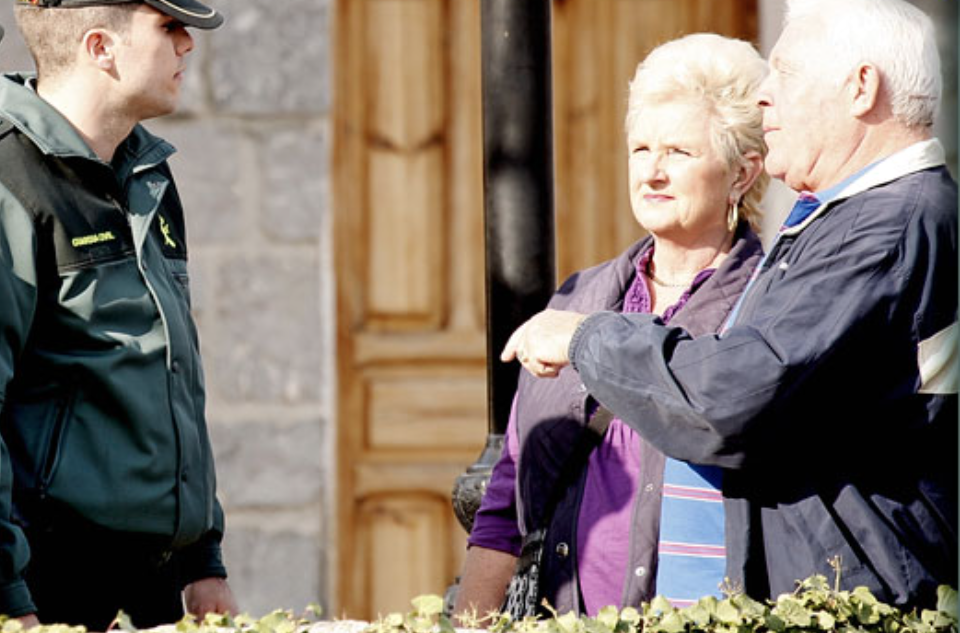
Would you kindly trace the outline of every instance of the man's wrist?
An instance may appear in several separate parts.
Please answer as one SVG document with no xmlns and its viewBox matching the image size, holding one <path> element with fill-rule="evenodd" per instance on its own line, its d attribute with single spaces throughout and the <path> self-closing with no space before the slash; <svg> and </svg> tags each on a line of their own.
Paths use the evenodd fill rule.
<svg viewBox="0 0 960 633">
<path fill-rule="evenodd" d="M 593 313 L 595 314 L 586 315 L 578 324 L 571 337 L 567 350 L 568 359 L 572 368 L 577 371 L 576 360 L 576 354 L 588 327 L 588 323 L 601 313 Z"/>
<path fill-rule="evenodd" d="M 37 610 L 25 581 L 21 580 L 17 580 L 1 585 L 0 586 L 0 612 L 12 617 L 18 618 L 35 614 Z"/>
</svg>

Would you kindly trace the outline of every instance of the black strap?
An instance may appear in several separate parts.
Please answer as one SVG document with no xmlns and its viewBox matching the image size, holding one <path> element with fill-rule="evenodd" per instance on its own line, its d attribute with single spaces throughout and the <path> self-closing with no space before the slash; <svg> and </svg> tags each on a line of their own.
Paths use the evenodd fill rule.
<svg viewBox="0 0 960 633">
<path fill-rule="evenodd" d="M 598 405 L 597 409 L 588 422 L 581 435 L 573 451 L 566 460 L 562 468 L 560 476 L 557 480 L 544 509 L 542 527 L 547 526 L 551 520 L 554 510 L 569 488 L 577 479 L 587 463 L 589 455 L 600 443 L 614 415 L 611 411 L 602 405 Z"/>
<path fill-rule="evenodd" d="M 603 437 L 609 425 L 615 416 L 611 411 L 602 405 L 598 405 L 598 408 L 588 422 L 588 427 L 596 434 L 597 446 Z"/>
<path fill-rule="evenodd" d="M 560 475 L 550 493 L 544 512 L 542 525 L 524 535 L 520 553 L 515 571 L 506 592 L 506 597 L 500 611 L 510 613 L 516 620 L 537 612 L 541 589 L 539 581 L 541 559 L 548 525 L 558 503 L 582 471 L 592 450 L 598 446 L 614 416 L 611 411 L 600 405 L 583 429 L 573 450 L 564 463 Z"/>
</svg>

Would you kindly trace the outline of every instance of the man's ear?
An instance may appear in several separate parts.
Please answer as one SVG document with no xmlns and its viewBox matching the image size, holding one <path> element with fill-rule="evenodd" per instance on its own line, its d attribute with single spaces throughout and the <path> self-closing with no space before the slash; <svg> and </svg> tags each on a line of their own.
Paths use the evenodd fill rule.
<svg viewBox="0 0 960 633">
<path fill-rule="evenodd" d="M 856 117 L 862 117 L 869 113 L 877 104 L 881 87 L 881 78 L 878 69 L 870 64 L 863 63 L 859 65 L 851 75 L 847 86 L 851 100 L 850 102 L 851 114 Z"/>
<path fill-rule="evenodd" d="M 92 29 L 85 33 L 82 40 L 83 52 L 87 59 L 98 68 L 106 71 L 110 71 L 114 70 L 115 60 L 114 56 L 115 38 L 111 33 L 103 29 Z"/>
</svg>

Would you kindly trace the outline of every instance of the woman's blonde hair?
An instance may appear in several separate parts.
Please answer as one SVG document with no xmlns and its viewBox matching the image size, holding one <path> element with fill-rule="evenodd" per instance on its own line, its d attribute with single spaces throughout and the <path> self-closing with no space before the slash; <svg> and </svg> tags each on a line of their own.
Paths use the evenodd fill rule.
<svg viewBox="0 0 960 633">
<path fill-rule="evenodd" d="M 645 104 L 692 101 L 703 105 L 712 118 L 711 125 L 713 146 L 731 168 L 739 168 L 746 152 L 756 152 L 765 157 L 767 152 L 762 129 L 762 113 L 758 104 L 757 91 L 767 72 L 767 64 L 749 42 L 709 33 L 698 33 L 685 36 L 658 46 L 640 63 L 630 84 L 625 124 L 628 134 Z M 749 222 L 754 231 L 760 231 L 761 204 L 770 176 L 763 171 L 739 202 L 739 217 Z"/>
</svg>

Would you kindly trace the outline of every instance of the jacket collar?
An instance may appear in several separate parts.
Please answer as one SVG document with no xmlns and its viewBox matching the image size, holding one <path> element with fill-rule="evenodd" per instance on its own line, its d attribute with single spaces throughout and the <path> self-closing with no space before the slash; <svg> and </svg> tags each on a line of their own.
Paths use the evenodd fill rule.
<svg viewBox="0 0 960 633">
<path fill-rule="evenodd" d="M 76 157 L 102 162 L 74 128 L 55 108 L 39 97 L 31 85 L 35 82 L 35 75 L 31 73 L 9 73 L 0 77 L 0 116 L 6 119 L 31 140 L 43 153 L 63 158 Z M 146 131 L 141 125 L 136 125 L 131 133 L 118 148 L 113 163 L 119 175 L 124 176 L 141 168 L 149 167 L 163 161 L 175 152 L 174 148 L 168 143 Z"/>
<path fill-rule="evenodd" d="M 796 225 L 783 230 L 780 234 L 789 235 L 798 234 L 816 218 L 821 215 L 834 204 L 875 187 L 886 184 L 910 174 L 945 165 L 945 151 L 938 139 L 929 139 L 911 145 L 876 163 L 860 177 L 847 184 L 839 193 L 813 211 L 806 219 Z"/>
</svg>

